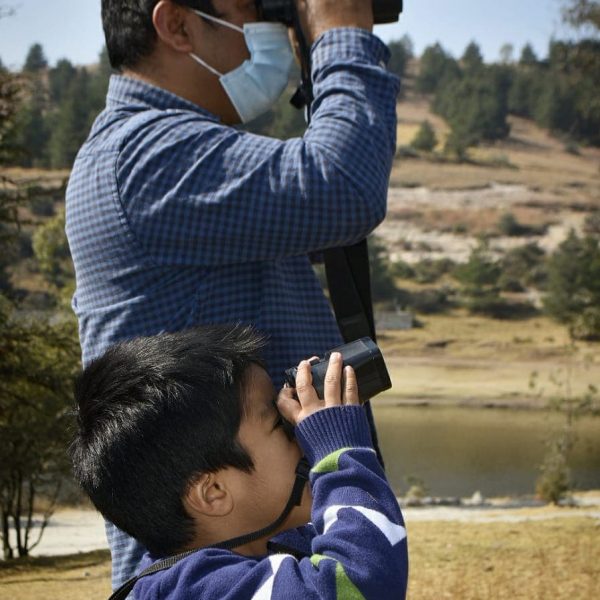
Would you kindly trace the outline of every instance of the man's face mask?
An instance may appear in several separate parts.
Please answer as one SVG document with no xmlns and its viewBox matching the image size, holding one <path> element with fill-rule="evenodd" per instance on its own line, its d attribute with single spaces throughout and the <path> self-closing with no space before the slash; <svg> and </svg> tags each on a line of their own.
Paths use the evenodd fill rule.
<svg viewBox="0 0 600 600">
<path fill-rule="evenodd" d="M 251 59 L 245 61 L 236 69 L 224 74 L 216 70 L 194 53 L 190 53 L 191 58 L 220 78 L 220 82 L 244 124 L 259 116 L 270 109 L 286 88 L 293 59 L 293 54 L 285 26 L 279 23 L 263 22 L 246 23 L 242 28 L 200 11 L 193 11 L 200 16 L 235 30 L 244 35 Z"/>
</svg>

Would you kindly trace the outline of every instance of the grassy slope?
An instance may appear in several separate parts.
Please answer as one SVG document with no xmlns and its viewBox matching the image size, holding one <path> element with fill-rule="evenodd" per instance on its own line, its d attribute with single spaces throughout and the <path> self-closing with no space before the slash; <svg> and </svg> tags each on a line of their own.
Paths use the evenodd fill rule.
<svg viewBox="0 0 600 600">
<path fill-rule="evenodd" d="M 404 332 L 389 332 L 381 337 L 395 385 L 391 393 L 405 402 L 457 403 L 470 405 L 495 404 L 514 406 L 541 406 L 568 385 L 575 396 L 584 393 L 590 383 L 600 387 L 600 345 L 580 343 L 571 345 L 565 328 L 545 318 L 536 318 L 523 321 L 500 321 L 470 316 L 458 311 L 450 315 L 421 317 L 426 327 Z M 389 216 L 381 231 L 388 243 L 395 236 L 389 234 L 415 224 L 424 231 L 441 232 L 460 222 L 467 227 L 466 233 L 472 236 L 493 231 L 500 215 L 508 209 L 524 224 L 581 222 L 586 211 L 600 208 L 600 148 L 579 148 L 579 155 L 567 153 L 563 142 L 526 120 L 510 117 L 511 135 L 507 140 L 470 151 L 475 164 L 452 164 L 423 159 L 398 159 L 392 171 L 391 184 L 396 188 L 420 186 L 435 190 L 455 190 L 483 188 L 495 183 L 523 185 L 522 196 L 518 202 L 503 206 L 467 206 L 445 201 L 442 193 L 439 207 L 394 205 L 394 195 L 390 197 Z M 448 128 L 442 119 L 429 111 L 429 100 L 415 93 L 410 75 L 403 86 L 405 94 L 398 106 L 398 145 L 409 145 L 423 119 L 428 119 L 435 128 L 441 151 Z M 539 372 L 540 386 L 533 390 L 528 387 L 532 372 Z M 553 376 L 559 383 L 551 383 Z"/>
</svg>

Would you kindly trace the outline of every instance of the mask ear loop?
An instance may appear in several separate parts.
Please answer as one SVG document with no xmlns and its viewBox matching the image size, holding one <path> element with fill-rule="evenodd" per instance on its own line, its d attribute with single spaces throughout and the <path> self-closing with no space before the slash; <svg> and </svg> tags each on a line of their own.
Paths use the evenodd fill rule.
<svg viewBox="0 0 600 600">
<path fill-rule="evenodd" d="M 194 13 L 200 17 L 231 29 L 244 35 L 244 30 L 238 26 L 208 14 L 202 11 L 191 9 Z M 189 56 L 199 64 L 204 67 L 216 76 L 220 78 L 225 75 L 212 67 L 194 53 L 190 53 Z"/>
<path fill-rule="evenodd" d="M 220 78 L 224 75 L 211 66 L 198 56 L 197 55 L 193 53 L 189 53 L 189 55 L 192 59 L 205 68 L 211 72 L 211 73 Z"/>
<path fill-rule="evenodd" d="M 203 12 L 198 10 L 192 9 L 194 13 L 203 18 L 234 30 L 242 34 L 244 33 L 243 28 Z"/>
</svg>

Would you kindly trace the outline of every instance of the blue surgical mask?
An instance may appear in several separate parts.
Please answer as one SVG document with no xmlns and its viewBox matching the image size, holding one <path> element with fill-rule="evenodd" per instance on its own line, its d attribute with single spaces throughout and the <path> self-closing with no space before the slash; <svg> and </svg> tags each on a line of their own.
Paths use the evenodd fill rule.
<svg viewBox="0 0 600 600">
<path fill-rule="evenodd" d="M 191 58 L 220 78 L 220 82 L 243 122 L 247 123 L 270 109 L 286 88 L 293 59 L 293 55 L 286 27 L 278 23 L 262 22 L 246 23 L 242 28 L 200 11 L 193 11 L 200 16 L 235 30 L 243 34 L 251 57 L 235 69 L 224 74 L 216 70 L 194 53 L 190 53 Z"/>
</svg>

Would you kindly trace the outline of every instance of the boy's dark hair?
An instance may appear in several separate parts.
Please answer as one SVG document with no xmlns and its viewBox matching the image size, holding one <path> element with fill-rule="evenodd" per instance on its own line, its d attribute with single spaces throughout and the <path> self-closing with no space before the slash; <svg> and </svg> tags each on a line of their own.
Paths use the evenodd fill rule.
<svg viewBox="0 0 600 600">
<path fill-rule="evenodd" d="M 177 553 L 189 545 L 195 533 L 193 520 L 187 515 L 182 502 L 184 494 L 197 475 L 230 466 L 248 472 L 253 468 L 252 460 L 236 438 L 244 408 L 243 399 L 247 370 L 253 364 L 262 364 L 259 355 L 265 341 L 251 327 L 233 326 L 205 326 L 182 332 L 137 339 L 114 346 L 85 369 L 76 382 L 77 430 L 70 452 L 76 479 L 104 517 L 138 540 L 154 555 L 167 555 Z"/>
<path fill-rule="evenodd" d="M 124 68 L 133 68 L 153 51 L 157 37 L 152 21 L 153 11 L 159 0 L 102 0 L 102 19 L 108 55 L 111 65 L 115 70 L 120 71 Z M 200 10 L 217 17 L 211 0 L 172 0 L 174 3 Z"/>
</svg>

